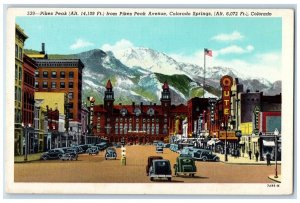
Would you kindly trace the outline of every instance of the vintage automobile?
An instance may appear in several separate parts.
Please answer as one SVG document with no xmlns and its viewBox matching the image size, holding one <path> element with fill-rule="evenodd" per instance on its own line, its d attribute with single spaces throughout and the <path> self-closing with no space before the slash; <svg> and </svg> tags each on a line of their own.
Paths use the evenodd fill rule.
<svg viewBox="0 0 300 203">
<path fill-rule="evenodd" d="M 108 147 L 106 150 L 105 157 L 106 161 L 108 159 L 115 159 L 116 161 L 117 156 L 116 149 L 112 147 Z"/>
<path fill-rule="evenodd" d="M 92 146 L 92 147 L 87 149 L 86 152 L 87 153 L 90 155 L 95 155 L 99 154 L 99 152 L 98 147 L 94 146 Z"/>
<path fill-rule="evenodd" d="M 159 159 L 163 159 L 163 157 L 159 156 L 150 156 L 149 155 L 148 160 L 146 167 L 146 173 L 148 177 L 149 173 L 149 169 L 152 164 L 152 161 L 155 160 Z"/>
<path fill-rule="evenodd" d="M 64 147 L 65 148 L 60 148 L 66 153 L 63 155 L 68 154 L 71 156 L 70 159 L 71 160 L 77 160 L 78 158 L 78 154 L 76 150 L 74 148 Z M 65 160 L 67 160 L 66 157 L 65 158 L 64 156 Z"/>
<path fill-rule="evenodd" d="M 52 159 L 59 159 L 65 152 L 61 149 L 53 149 L 49 150 L 50 151 L 44 153 L 41 155 L 41 159 L 45 160 Z"/>
<path fill-rule="evenodd" d="M 216 162 L 220 161 L 220 159 L 217 155 L 213 154 L 210 150 L 198 149 L 196 150 L 194 150 L 193 155 L 193 159 L 203 161 L 216 161 Z"/>
<path fill-rule="evenodd" d="M 197 170 L 195 163 L 195 162 L 191 156 L 187 155 L 188 156 L 181 156 L 177 157 L 176 162 L 176 164 L 174 164 L 175 175 L 177 176 L 180 175 L 185 175 L 194 176 Z"/>
<path fill-rule="evenodd" d="M 64 161 L 65 160 L 78 160 L 78 156 L 76 153 L 75 155 L 72 153 L 64 153 L 64 155 L 63 153 L 61 157 L 60 155 L 60 160 Z"/>
<path fill-rule="evenodd" d="M 153 160 L 151 165 L 149 169 L 149 176 L 151 181 L 153 181 L 155 179 L 166 179 L 169 181 L 171 181 L 172 175 L 171 167 L 170 165 L 170 161 L 165 159 L 155 159 L 157 160 Z"/>
<path fill-rule="evenodd" d="M 161 146 L 156 146 L 156 153 L 163 153 L 163 147 Z"/>
<path fill-rule="evenodd" d="M 107 147 L 108 144 L 105 142 L 101 142 L 100 144 L 96 144 L 96 146 L 97 146 L 99 151 L 104 151 Z"/>
</svg>

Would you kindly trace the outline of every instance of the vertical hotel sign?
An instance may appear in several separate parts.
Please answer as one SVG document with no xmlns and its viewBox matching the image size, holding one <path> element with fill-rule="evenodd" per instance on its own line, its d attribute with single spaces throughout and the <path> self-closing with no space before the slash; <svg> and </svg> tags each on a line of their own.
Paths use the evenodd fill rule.
<svg viewBox="0 0 300 203">
<path fill-rule="evenodd" d="M 230 112 L 231 88 L 233 84 L 233 80 L 231 76 L 226 75 L 222 77 L 220 81 L 220 84 L 222 88 L 222 92 L 223 110 L 223 114 L 226 121 L 226 123 L 230 114 Z"/>
</svg>

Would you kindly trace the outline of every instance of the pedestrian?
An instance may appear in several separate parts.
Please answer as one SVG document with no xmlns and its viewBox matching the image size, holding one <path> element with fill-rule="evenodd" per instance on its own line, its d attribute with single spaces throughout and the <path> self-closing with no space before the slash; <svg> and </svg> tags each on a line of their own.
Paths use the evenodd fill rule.
<svg viewBox="0 0 300 203">
<path fill-rule="evenodd" d="M 250 160 L 251 160 L 252 151 L 250 149 L 248 152 Z"/>
<path fill-rule="evenodd" d="M 267 166 L 270 166 L 271 164 L 271 156 L 269 152 L 266 154 L 267 164 Z"/>
<path fill-rule="evenodd" d="M 259 152 L 257 150 L 255 154 L 256 160 L 256 162 L 258 162 Z"/>
</svg>

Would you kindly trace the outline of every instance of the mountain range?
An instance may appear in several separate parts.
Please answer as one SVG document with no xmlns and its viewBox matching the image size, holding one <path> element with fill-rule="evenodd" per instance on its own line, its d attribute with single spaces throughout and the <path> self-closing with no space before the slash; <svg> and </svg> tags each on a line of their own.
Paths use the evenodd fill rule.
<svg viewBox="0 0 300 203">
<path fill-rule="evenodd" d="M 194 64 L 190 64 L 177 61 L 166 54 L 147 48 L 129 48 L 112 52 L 95 49 L 77 54 L 67 55 L 49 55 L 49 58 L 79 58 L 85 66 L 83 73 L 83 98 L 90 96 L 94 96 L 97 103 L 103 103 L 103 99 L 106 82 L 110 79 L 114 89 L 116 103 L 128 104 L 134 101 L 147 103 L 148 102 L 160 103 L 162 85 L 166 80 L 170 87 L 172 103 L 175 104 L 186 103 L 191 97 L 203 97 L 203 67 Z M 225 75 L 229 75 L 235 78 L 239 78 L 239 82 L 244 85 L 244 90 L 257 91 L 255 90 L 263 91 L 265 95 L 273 95 L 281 93 L 281 81 L 270 82 L 264 78 L 254 78 L 240 73 L 235 69 L 227 67 L 206 67 L 205 97 L 221 97 L 220 78 Z M 27 52 L 33 52 L 33 50 L 27 50 Z"/>
</svg>

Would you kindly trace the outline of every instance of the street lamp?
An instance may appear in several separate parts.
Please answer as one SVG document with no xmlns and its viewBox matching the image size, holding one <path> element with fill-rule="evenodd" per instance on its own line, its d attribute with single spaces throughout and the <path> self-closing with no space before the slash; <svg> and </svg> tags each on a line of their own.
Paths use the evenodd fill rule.
<svg viewBox="0 0 300 203">
<path fill-rule="evenodd" d="M 226 131 L 225 140 L 225 161 L 227 162 L 228 161 L 227 150 L 227 127 L 223 122 L 221 125 L 223 129 L 225 126 L 225 133 Z"/>
<path fill-rule="evenodd" d="M 29 131 L 33 129 L 34 128 L 32 128 L 30 123 L 26 125 L 24 125 L 23 121 L 22 124 L 21 123 L 23 130 L 24 128 L 25 142 L 25 150 L 24 157 L 24 161 L 27 161 L 28 147 L 28 135 Z"/>
<path fill-rule="evenodd" d="M 278 148 L 277 144 L 278 145 L 277 141 L 277 137 L 279 134 L 279 132 L 277 128 L 276 128 L 274 132 L 274 136 L 275 146 L 275 174 L 274 178 L 278 178 L 277 163 L 277 146 Z"/>
</svg>

